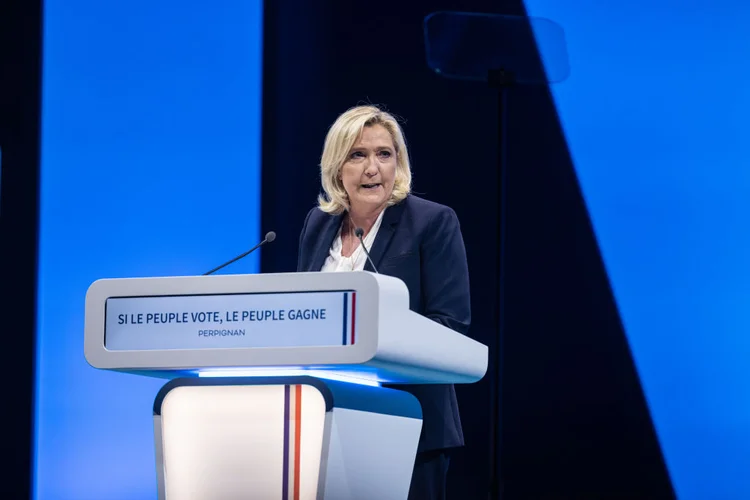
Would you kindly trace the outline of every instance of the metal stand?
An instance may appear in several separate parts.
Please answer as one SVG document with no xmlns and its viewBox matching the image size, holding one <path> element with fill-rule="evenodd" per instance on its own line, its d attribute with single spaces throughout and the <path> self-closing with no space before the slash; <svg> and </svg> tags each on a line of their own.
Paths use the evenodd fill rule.
<svg viewBox="0 0 750 500">
<path fill-rule="evenodd" d="M 502 352 L 504 333 L 505 289 L 504 285 L 505 275 L 505 256 L 507 205 L 506 195 L 507 188 L 507 94 L 509 89 L 514 83 L 514 73 L 501 68 L 488 71 L 488 82 L 491 87 L 496 88 L 498 92 L 497 103 L 498 128 L 497 203 L 497 215 L 495 232 L 498 249 L 498 256 L 496 281 L 498 301 L 494 316 L 496 329 L 498 336 L 491 352 L 490 366 L 494 367 L 494 380 L 497 388 L 492 395 L 493 402 L 491 410 L 491 436 L 493 443 L 491 461 L 491 479 L 490 498 L 495 499 L 502 497 L 502 483 L 500 471 L 501 425 Z"/>
</svg>

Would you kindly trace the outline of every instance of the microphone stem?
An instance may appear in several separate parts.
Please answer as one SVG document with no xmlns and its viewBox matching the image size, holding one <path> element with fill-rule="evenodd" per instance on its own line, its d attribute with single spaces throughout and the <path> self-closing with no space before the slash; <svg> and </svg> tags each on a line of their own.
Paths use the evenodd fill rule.
<svg viewBox="0 0 750 500">
<path fill-rule="evenodd" d="M 361 234 L 357 235 L 363 250 L 365 254 L 367 259 L 375 272 L 379 274 L 376 267 L 371 259 L 369 252 L 366 247 Z"/>
<path fill-rule="evenodd" d="M 237 261 L 246 256 L 267 242 L 267 240 L 265 239 L 259 243 L 255 246 L 249 250 L 229 261 L 203 274 L 204 276 L 209 275 Z"/>
</svg>

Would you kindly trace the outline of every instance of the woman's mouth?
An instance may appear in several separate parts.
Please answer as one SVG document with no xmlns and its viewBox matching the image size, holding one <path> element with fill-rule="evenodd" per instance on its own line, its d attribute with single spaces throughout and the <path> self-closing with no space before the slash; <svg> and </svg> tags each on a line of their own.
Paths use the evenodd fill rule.
<svg viewBox="0 0 750 500">
<path fill-rule="evenodd" d="M 381 184 L 379 183 L 374 183 L 370 184 L 362 184 L 361 186 L 362 188 L 370 190 L 378 188 Z"/>
</svg>

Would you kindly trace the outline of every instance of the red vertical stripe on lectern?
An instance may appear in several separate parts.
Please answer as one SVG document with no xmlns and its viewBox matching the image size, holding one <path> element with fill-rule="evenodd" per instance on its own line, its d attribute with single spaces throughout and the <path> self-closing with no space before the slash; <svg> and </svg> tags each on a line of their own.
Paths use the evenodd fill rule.
<svg viewBox="0 0 750 500">
<path fill-rule="evenodd" d="M 295 388 L 296 393 L 295 396 L 295 445 L 294 468 L 294 475 L 293 500 L 299 500 L 300 494 L 300 457 L 301 425 L 302 390 L 300 385 L 296 385 Z"/>
<path fill-rule="evenodd" d="M 352 298 L 351 321 L 351 340 L 350 344 L 354 346 L 355 340 L 355 328 L 356 306 L 356 292 L 352 292 Z"/>
</svg>

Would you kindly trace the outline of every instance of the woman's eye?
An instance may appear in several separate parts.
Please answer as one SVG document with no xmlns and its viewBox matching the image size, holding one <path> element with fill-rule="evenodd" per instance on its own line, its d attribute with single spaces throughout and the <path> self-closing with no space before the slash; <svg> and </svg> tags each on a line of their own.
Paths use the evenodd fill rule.
<svg viewBox="0 0 750 500">
<path fill-rule="evenodd" d="M 392 152 L 384 150 L 379 152 L 379 155 L 383 157 L 390 157 Z"/>
<path fill-rule="evenodd" d="M 365 155 L 361 152 L 354 152 L 349 156 L 352 158 L 363 158 L 364 156 Z"/>
</svg>

